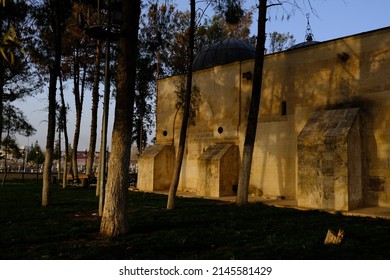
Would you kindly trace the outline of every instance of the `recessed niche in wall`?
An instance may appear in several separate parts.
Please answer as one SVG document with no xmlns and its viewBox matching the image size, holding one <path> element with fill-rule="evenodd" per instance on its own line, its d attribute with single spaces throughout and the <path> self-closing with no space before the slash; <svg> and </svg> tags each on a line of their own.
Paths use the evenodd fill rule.
<svg viewBox="0 0 390 280">
<path fill-rule="evenodd" d="M 163 132 L 163 136 L 167 136 L 168 134 L 168 133 L 165 129 Z"/>
<path fill-rule="evenodd" d="M 223 132 L 223 127 L 219 127 L 217 130 L 219 134 L 222 134 Z"/>
<path fill-rule="evenodd" d="M 280 105 L 280 112 L 282 116 L 285 116 L 287 113 L 287 104 L 285 100 L 283 100 Z"/>
</svg>

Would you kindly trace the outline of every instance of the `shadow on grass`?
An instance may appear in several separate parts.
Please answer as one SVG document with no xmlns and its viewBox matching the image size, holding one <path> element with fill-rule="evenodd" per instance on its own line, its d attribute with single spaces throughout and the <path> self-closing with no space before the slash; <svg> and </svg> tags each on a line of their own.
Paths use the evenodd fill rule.
<svg viewBox="0 0 390 280">
<path fill-rule="evenodd" d="M 174 212 L 165 210 L 166 196 L 133 192 L 129 192 L 129 201 L 130 233 L 118 238 L 103 238 L 99 236 L 100 218 L 96 215 L 98 203 L 94 189 L 74 188 L 63 190 L 57 187 L 52 187 L 52 204 L 46 208 L 40 207 L 41 195 L 41 185 L 34 182 L 29 183 L 9 184 L 0 189 L 0 259 L 285 259 L 390 259 L 390 221 L 379 219 L 352 217 L 333 215 L 318 211 L 300 211 L 293 209 L 277 208 L 259 203 L 238 207 L 231 203 L 214 200 L 207 200 L 192 198 L 178 198 Z M 336 246 L 324 246 L 323 242 L 328 228 L 336 230 L 342 228 L 346 232 L 343 244 Z"/>
</svg>

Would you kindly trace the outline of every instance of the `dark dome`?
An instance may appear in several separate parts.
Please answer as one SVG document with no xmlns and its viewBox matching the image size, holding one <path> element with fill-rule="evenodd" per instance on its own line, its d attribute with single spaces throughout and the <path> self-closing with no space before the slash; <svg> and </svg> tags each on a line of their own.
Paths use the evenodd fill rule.
<svg viewBox="0 0 390 280">
<path fill-rule="evenodd" d="M 193 64 L 193 71 L 205 69 L 238 61 L 242 61 L 255 58 L 255 54 L 256 50 L 253 46 L 249 45 L 238 39 L 229 38 L 214 43 L 209 46 L 204 48 L 196 57 Z"/>
<path fill-rule="evenodd" d="M 291 51 L 291 49 L 295 49 L 309 46 L 321 43 L 322 42 L 316 41 L 304 41 L 306 42 L 299 43 L 289 48 Z"/>
</svg>

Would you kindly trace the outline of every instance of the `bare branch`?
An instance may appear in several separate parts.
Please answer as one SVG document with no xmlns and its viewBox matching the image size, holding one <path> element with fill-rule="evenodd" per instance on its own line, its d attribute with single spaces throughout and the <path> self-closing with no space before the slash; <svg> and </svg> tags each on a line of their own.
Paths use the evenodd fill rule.
<svg viewBox="0 0 390 280">
<path fill-rule="evenodd" d="M 267 5 L 267 8 L 275 6 L 280 6 L 284 4 L 280 3 L 275 3 L 273 4 Z"/>
</svg>

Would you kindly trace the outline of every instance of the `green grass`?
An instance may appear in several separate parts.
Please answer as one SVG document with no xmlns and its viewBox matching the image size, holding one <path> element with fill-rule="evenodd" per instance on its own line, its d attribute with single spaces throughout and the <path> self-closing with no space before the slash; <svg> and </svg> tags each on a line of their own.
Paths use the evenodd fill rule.
<svg viewBox="0 0 390 280">
<path fill-rule="evenodd" d="M 52 187 L 52 204 L 46 208 L 41 208 L 41 185 L 35 182 L 23 183 L 14 182 L 6 184 L 0 191 L 0 259 L 281 259 L 285 260 L 296 259 L 390 259 L 390 220 L 353 217 L 334 215 L 318 211 L 300 211 L 292 209 L 278 208 L 257 203 L 242 207 L 238 207 L 230 203 L 213 200 L 206 200 L 191 198 L 178 198 L 174 212 L 165 210 L 166 196 L 133 192 L 129 192 L 129 202 L 130 232 L 125 236 L 117 238 L 104 238 L 99 235 L 100 218 L 96 216 L 98 201 L 92 188 L 74 188 L 63 190 L 58 187 Z M 342 245 L 324 246 L 323 242 L 328 228 L 336 230 L 342 228 L 346 232 Z"/>
</svg>

